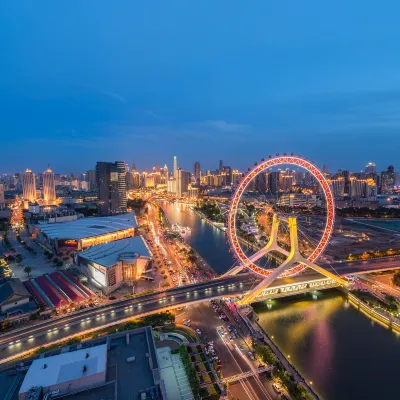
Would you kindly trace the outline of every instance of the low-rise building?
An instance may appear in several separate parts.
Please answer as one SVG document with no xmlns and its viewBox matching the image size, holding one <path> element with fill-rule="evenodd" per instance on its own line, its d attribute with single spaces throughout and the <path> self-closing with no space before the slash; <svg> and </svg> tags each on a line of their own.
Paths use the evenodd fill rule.
<svg viewBox="0 0 400 400">
<path fill-rule="evenodd" d="M 19 392 L 19 400 L 25 400 L 29 391 L 34 387 L 41 387 L 44 393 L 51 391 L 59 391 L 60 394 L 66 394 L 78 390 L 82 390 L 100 385 L 106 383 L 107 355 L 107 345 L 104 344 L 85 349 L 63 353 L 55 356 L 43 358 L 33 361 L 26 375 Z"/>
<path fill-rule="evenodd" d="M 27 315 L 33 311 L 37 310 L 35 303 L 31 300 L 31 296 L 23 284 L 19 279 L 15 278 L 11 279 L 0 285 L 0 311 L 3 316 L 7 318 L 18 316 L 26 314 Z"/>
<path fill-rule="evenodd" d="M 142 236 L 138 236 L 120 240 L 110 243 L 99 245 L 79 253 L 75 257 L 75 263 L 79 265 L 82 273 L 88 277 L 93 284 L 101 289 L 107 295 L 125 283 L 132 283 L 140 279 L 144 274 L 152 272 L 152 261 L 153 255 Z"/>
<path fill-rule="evenodd" d="M 36 237 L 39 242 L 50 250 L 57 252 L 59 248 L 67 248 L 75 250 L 82 250 L 89 247 L 122 239 L 134 236 L 136 231 L 137 225 L 136 219 L 133 212 L 107 217 L 94 217 L 82 218 L 75 221 L 59 223 L 34 225 L 30 226 L 31 233 Z"/>
</svg>

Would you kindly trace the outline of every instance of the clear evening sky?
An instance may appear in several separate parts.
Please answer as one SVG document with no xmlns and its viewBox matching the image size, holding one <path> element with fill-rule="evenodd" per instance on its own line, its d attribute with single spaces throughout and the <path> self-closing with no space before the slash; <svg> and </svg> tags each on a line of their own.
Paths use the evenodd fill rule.
<svg viewBox="0 0 400 400">
<path fill-rule="evenodd" d="M 129 1 L 32 1 L 1 1 L 0 8 L 0 172 L 20 171 L 27 167 L 39 172 L 50 164 L 56 172 L 78 172 L 93 167 L 96 161 L 135 160 L 138 168 L 149 168 L 155 163 L 172 165 L 172 156 L 177 154 L 180 166 L 191 170 L 193 161 L 200 160 L 203 169 L 216 168 L 219 160 L 243 169 L 270 153 L 295 152 L 334 169 L 340 167 L 358 171 L 369 161 L 376 161 L 379 172 L 392 163 L 400 171 L 400 3 L 396 1 L 347 0 L 325 1 L 318 0 L 188 1 L 163 0 Z"/>
</svg>

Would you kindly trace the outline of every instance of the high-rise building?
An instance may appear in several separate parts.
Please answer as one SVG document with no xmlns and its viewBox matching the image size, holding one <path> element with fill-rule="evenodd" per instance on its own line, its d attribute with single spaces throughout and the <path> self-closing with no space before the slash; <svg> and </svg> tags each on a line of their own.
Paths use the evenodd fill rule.
<svg viewBox="0 0 400 400">
<path fill-rule="evenodd" d="M 49 167 L 43 174 L 43 198 L 46 205 L 54 205 L 56 201 L 55 181 L 53 172 Z"/>
<path fill-rule="evenodd" d="M 5 204 L 4 188 L 4 184 L 0 184 L 0 209 L 4 208 Z"/>
<path fill-rule="evenodd" d="M 395 175 L 394 168 L 393 166 L 389 166 L 386 171 L 382 172 L 381 175 L 381 194 L 393 194 L 394 190 L 395 182 Z"/>
<path fill-rule="evenodd" d="M 344 197 L 345 189 L 345 180 L 343 176 L 339 176 L 334 179 L 331 179 L 330 182 L 332 187 L 333 193 L 335 198 L 340 198 Z"/>
<path fill-rule="evenodd" d="M 217 172 L 222 172 L 223 168 L 223 160 L 220 160 L 219 163 L 219 167 Z"/>
<path fill-rule="evenodd" d="M 173 162 L 173 178 L 177 179 L 176 178 L 176 175 L 178 167 L 177 161 L 177 157 L 175 156 L 174 155 Z"/>
<path fill-rule="evenodd" d="M 267 173 L 264 170 L 255 177 L 255 184 L 254 184 L 256 192 L 257 191 L 259 191 L 263 193 L 267 191 Z"/>
<path fill-rule="evenodd" d="M 177 169 L 176 180 L 176 195 L 177 197 L 181 197 L 188 193 L 188 187 L 190 183 L 191 178 L 191 174 L 190 173 L 185 171 L 180 168 Z"/>
<path fill-rule="evenodd" d="M 200 164 L 197 160 L 194 164 L 194 177 L 197 185 L 198 184 L 200 183 L 201 173 Z"/>
<path fill-rule="evenodd" d="M 116 161 L 115 163 L 107 162 L 97 162 L 96 167 L 96 182 L 98 194 L 98 205 L 99 215 L 102 216 L 125 213 L 127 208 L 126 187 L 126 174 L 125 163 L 122 161 Z"/>
<path fill-rule="evenodd" d="M 22 176 L 23 196 L 24 200 L 31 202 L 35 202 L 36 200 L 36 185 L 34 172 L 33 174 L 31 170 L 27 169 L 26 169 Z"/>
<path fill-rule="evenodd" d="M 366 165 L 365 169 L 365 173 L 367 176 L 371 174 L 376 174 L 376 164 L 372 162 L 370 162 Z"/>
<path fill-rule="evenodd" d="M 96 191 L 97 187 L 96 186 L 96 171 L 94 170 L 88 170 L 86 173 L 85 179 L 89 184 L 89 190 L 92 191 Z"/>
<path fill-rule="evenodd" d="M 269 191 L 273 194 L 277 194 L 279 191 L 280 175 L 280 171 L 272 171 L 268 173 L 268 187 Z"/>
</svg>

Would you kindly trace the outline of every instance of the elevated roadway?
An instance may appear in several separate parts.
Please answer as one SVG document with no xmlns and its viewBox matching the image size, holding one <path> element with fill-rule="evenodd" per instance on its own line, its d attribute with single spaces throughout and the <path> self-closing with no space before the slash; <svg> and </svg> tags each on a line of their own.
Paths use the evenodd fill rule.
<svg viewBox="0 0 400 400">
<path fill-rule="evenodd" d="M 107 304 L 91 309 L 85 309 L 72 314 L 56 318 L 19 329 L 11 331 L 0 336 L 0 364 L 5 362 L 41 346 L 62 341 L 72 336 L 86 333 L 122 322 L 130 318 L 163 311 L 193 303 L 200 302 L 222 297 L 230 297 L 242 295 L 253 289 L 259 281 L 249 274 L 242 274 L 235 276 L 179 287 Z M 256 301 L 260 301 L 266 298 L 297 294 L 302 292 L 332 287 L 326 278 L 314 272 L 310 272 L 292 278 L 278 279 L 266 290 L 277 290 L 276 293 L 267 294 Z M 362 274 L 384 270 L 400 268 L 400 259 L 393 258 L 382 261 L 383 259 L 370 261 L 338 263 L 333 265 L 333 267 L 323 266 L 342 276 L 353 274 Z M 304 286 L 301 291 L 285 289 L 297 285 Z M 327 285 L 316 285 L 325 280 Z"/>
</svg>

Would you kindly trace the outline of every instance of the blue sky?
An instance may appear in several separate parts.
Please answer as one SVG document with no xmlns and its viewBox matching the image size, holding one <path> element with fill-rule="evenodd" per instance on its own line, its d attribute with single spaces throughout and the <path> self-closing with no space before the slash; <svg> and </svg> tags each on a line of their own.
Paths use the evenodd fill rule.
<svg viewBox="0 0 400 400">
<path fill-rule="evenodd" d="M 400 4 L 394 1 L 340 0 L 329 2 L 313 0 L 272 2 L 255 0 L 251 2 L 235 1 L 116 1 L 35 1 L 1 2 L 0 7 L 0 172 L 13 172 L 28 168 L 42 172 L 49 162 L 56 172 L 78 172 L 93 167 L 96 161 L 135 160 L 138 168 L 149 168 L 155 163 L 172 165 L 172 156 L 177 154 L 180 166 L 190 170 L 194 161 L 199 159 L 204 169 L 215 168 L 221 158 L 227 164 L 244 169 L 263 157 L 280 152 L 295 152 L 334 169 L 341 167 L 359 171 L 368 161 L 375 161 L 381 171 L 391 163 L 400 171 L 400 26 L 398 19 Z"/>
</svg>

